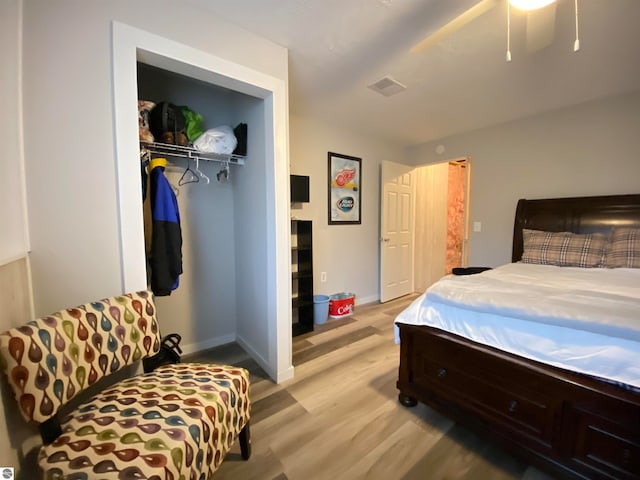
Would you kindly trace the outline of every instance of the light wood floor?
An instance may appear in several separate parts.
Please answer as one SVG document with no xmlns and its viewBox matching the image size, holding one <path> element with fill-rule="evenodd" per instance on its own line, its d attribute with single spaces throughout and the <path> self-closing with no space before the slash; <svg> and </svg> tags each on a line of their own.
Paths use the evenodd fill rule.
<svg viewBox="0 0 640 480">
<path fill-rule="evenodd" d="M 346 319 L 330 320 L 312 333 L 293 338 L 294 379 L 279 385 L 268 379 L 260 367 L 236 344 L 220 347 L 183 359 L 187 361 L 204 361 L 228 363 L 243 366 L 251 372 L 252 419 L 251 426 L 253 454 L 249 461 L 242 461 L 237 442 L 215 475 L 215 480 L 293 480 L 412 479 L 547 480 L 551 478 L 510 455 L 495 445 L 421 404 L 409 410 L 398 403 L 396 385 L 400 348 L 393 342 L 393 319 L 416 296 L 409 296 L 382 305 L 373 304 L 356 307 L 354 315 Z"/>
</svg>

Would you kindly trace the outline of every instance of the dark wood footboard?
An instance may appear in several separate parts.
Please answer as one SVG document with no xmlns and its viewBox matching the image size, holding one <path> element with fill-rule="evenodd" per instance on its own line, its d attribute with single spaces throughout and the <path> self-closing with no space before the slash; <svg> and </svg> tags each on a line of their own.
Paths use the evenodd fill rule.
<svg viewBox="0 0 640 480">
<path fill-rule="evenodd" d="M 640 479 L 640 394 L 592 378 L 551 367 L 472 342 L 461 337 L 434 328 L 400 324 L 401 354 L 398 383 L 399 399 L 403 405 L 409 406 L 417 400 L 435 408 L 470 428 L 476 428 L 526 460 L 556 475 L 572 478 Z"/>
</svg>

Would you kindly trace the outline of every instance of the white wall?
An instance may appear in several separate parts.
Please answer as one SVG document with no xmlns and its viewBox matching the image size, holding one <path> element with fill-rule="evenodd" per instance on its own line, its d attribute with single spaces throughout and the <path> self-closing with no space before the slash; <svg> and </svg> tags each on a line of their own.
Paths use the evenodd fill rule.
<svg viewBox="0 0 640 480">
<path fill-rule="evenodd" d="M 114 140 L 111 47 L 111 21 L 116 20 L 233 61 L 287 81 L 286 50 L 218 20 L 210 14 L 180 3 L 179 9 L 174 2 L 145 0 L 140 1 L 80 2 L 69 0 L 50 2 L 25 0 L 24 31 L 25 154 L 27 169 L 27 184 L 33 253 L 32 262 L 37 315 L 120 292 L 122 274 L 120 262 Z"/>
<path fill-rule="evenodd" d="M 473 160 L 471 183 L 470 222 L 482 221 L 482 233 L 470 233 L 470 265 L 494 266 L 510 262 L 514 214 L 518 198 L 541 198 L 636 193 L 640 192 L 640 138 L 638 127 L 640 123 L 640 91 L 629 94 L 603 99 L 428 143 L 408 150 L 409 161 L 414 164 L 432 162 L 441 157 L 450 158 L 471 156 Z M 436 155 L 436 145 L 445 145 L 444 155 Z"/>
<path fill-rule="evenodd" d="M 379 242 L 380 164 L 382 160 L 403 163 L 404 153 L 400 146 L 387 143 L 373 137 L 364 136 L 306 118 L 292 115 L 290 119 L 291 145 L 290 151 L 291 173 L 310 176 L 310 202 L 292 209 L 291 215 L 299 219 L 313 220 L 313 243 L 314 289 L 317 294 L 331 294 L 343 291 L 348 291 L 356 294 L 356 304 L 379 300 Z M 362 221 L 361 225 L 328 225 L 328 164 L 327 155 L 329 151 L 362 158 Z M 326 283 L 319 282 L 322 270 L 328 274 Z"/>
<path fill-rule="evenodd" d="M 1 147 L 0 164 L 0 203 L 3 207 L 0 211 L 1 232 L 0 237 L 0 265 L 25 255 L 29 249 L 27 229 L 26 203 L 22 149 L 21 106 L 21 53 L 22 49 L 21 28 L 21 16 L 22 2 L 18 0 L 3 0 L 0 4 L 0 43 L 3 47 L 0 51 L 0 86 L 0 109 L 3 113 L 2 129 L 0 127 L 0 143 Z"/>
<path fill-rule="evenodd" d="M 234 188 L 233 193 L 236 217 L 234 224 L 234 240 L 236 252 L 236 275 L 237 315 L 236 322 L 238 343 L 251 353 L 262 365 L 270 363 L 269 356 L 270 318 L 276 310 L 275 305 L 267 307 L 269 298 L 274 298 L 268 291 L 269 285 L 265 284 L 264 280 L 268 267 L 269 258 L 274 256 L 263 233 L 269 229 L 270 222 L 267 213 L 267 208 L 269 193 L 265 181 L 268 171 L 266 163 L 259 153 L 264 147 L 266 140 L 263 130 L 257 130 L 251 126 L 264 124 L 269 109 L 264 102 L 245 97 L 238 103 L 244 105 L 236 111 L 241 111 L 246 115 L 242 121 L 248 124 L 248 133 L 247 160 L 241 171 L 234 178 Z M 257 314 L 254 305 L 258 302 L 266 306 Z M 255 241 L 263 237 L 260 247 L 256 248 Z M 287 308 L 291 304 L 287 301 Z"/>
</svg>

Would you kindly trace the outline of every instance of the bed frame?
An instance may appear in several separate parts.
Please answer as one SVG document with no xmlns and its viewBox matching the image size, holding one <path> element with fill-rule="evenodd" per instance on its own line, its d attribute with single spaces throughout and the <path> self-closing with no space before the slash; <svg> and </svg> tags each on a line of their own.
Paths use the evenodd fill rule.
<svg viewBox="0 0 640 480">
<path fill-rule="evenodd" d="M 420 401 L 444 413 L 462 424 L 479 430 L 525 460 L 557 476 L 571 478 L 640 479 L 640 393 L 589 377 L 552 367 L 473 342 L 456 335 L 431 327 L 399 324 L 401 344 L 398 386 L 400 403 L 410 407 Z M 514 229 L 512 261 L 518 261 L 522 254 L 522 228 L 580 233 L 606 231 L 617 225 L 640 227 L 640 195 L 609 196 L 531 200 L 520 199 L 517 206 Z"/>
</svg>

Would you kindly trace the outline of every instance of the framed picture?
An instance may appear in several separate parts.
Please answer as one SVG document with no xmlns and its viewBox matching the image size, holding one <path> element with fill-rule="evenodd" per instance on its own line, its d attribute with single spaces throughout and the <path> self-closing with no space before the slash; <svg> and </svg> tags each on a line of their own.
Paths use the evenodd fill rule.
<svg viewBox="0 0 640 480">
<path fill-rule="evenodd" d="M 361 224 L 361 158 L 354 157 L 331 152 L 328 152 L 328 174 L 329 178 L 328 187 L 328 222 L 331 225 L 346 224 Z"/>
</svg>

